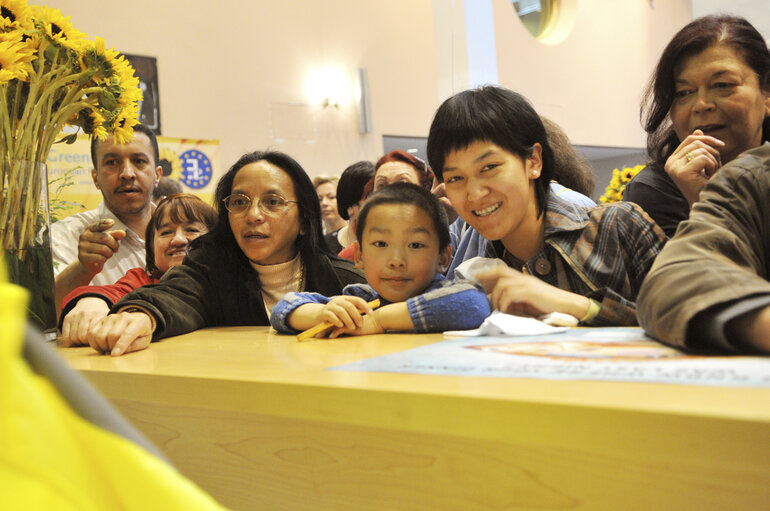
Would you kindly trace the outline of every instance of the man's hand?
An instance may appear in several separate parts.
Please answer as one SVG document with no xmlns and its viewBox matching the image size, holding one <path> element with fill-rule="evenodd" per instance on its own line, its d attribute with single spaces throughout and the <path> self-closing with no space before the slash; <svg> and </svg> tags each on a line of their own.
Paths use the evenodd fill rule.
<svg viewBox="0 0 770 511">
<path fill-rule="evenodd" d="M 106 261 L 113 256 L 118 249 L 119 241 L 125 238 L 126 234 L 125 230 L 107 230 L 115 224 L 113 219 L 104 219 L 89 226 L 79 237 L 78 250 L 78 259 L 72 262 L 55 277 L 55 301 L 57 305 L 57 314 L 59 313 L 63 299 L 78 286 L 88 285 L 95 276 L 101 272 Z"/>
<path fill-rule="evenodd" d="M 91 278 L 102 271 L 104 264 L 117 252 L 119 245 L 119 241 L 126 237 L 126 232 L 123 230 L 106 230 L 114 225 L 114 220 L 110 219 L 104 219 L 91 225 L 80 235 L 78 245 L 78 261 L 87 274 L 91 274 Z"/>
<path fill-rule="evenodd" d="M 77 303 L 75 307 L 64 317 L 62 329 L 62 335 L 59 339 L 60 345 L 65 347 L 74 346 L 88 346 L 88 334 L 92 327 L 99 324 L 101 320 L 109 314 L 109 306 L 107 302 L 100 298 L 91 296 L 82 298 Z"/>
<path fill-rule="evenodd" d="M 153 321 L 151 317 L 143 312 L 122 312 L 109 315 L 92 328 L 88 335 L 88 342 L 93 348 L 101 353 L 108 353 L 115 357 L 128 352 L 141 350 L 147 348 L 152 340 L 153 328 Z"/>
</svg>

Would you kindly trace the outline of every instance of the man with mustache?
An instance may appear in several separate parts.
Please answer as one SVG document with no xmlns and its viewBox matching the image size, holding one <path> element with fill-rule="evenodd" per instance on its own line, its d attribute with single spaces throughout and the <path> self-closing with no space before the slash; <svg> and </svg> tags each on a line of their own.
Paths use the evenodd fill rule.
<svg viewBox="0 0 770 511">
<path fill-rule="evenodd" d="M 162 168 L 158 165 L 159 153 L 157 141 L 154 133 L 144 125 L 139 124 L 134 127 L 134 138 L 124 145 L 118 144 L 112 136 L 103 141 L 93 138 L 91 144 L 91 155 L 94 166 L 91 172 L 95 186 L 102 192 L 103 201 L 96 209 L 73 215 L 52 224 L 51 232 L 55 279 L 56 303 L 60 307 L 62 298 L 77 287 L 84 285 L 112 285 L 130 269 L 145 266 L 145 250 L 144 233 L 154 208 L 152 201 L 153 191 L 162 175 Z"/>
</svg>

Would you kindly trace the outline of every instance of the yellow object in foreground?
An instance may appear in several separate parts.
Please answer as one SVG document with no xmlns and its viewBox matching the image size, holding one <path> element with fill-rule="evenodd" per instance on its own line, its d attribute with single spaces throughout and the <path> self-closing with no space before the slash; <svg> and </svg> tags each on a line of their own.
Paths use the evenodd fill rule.
<svg viewBox="0 0 770 511">
<path fill-rule="evenodd" d="M 166 463 L 136 444 L 87 422 L 72 410 L 49 380 L 33 372 L 22 356 L 23 337 L 25 333 L 27 293 L 23 288 L 7 283 L 5 269 L 0 262 L 0 362 L 0 438 L 4 438 L 4 447 L 0 452 L 0 490 L 4 509 L 49 510 L 162 509 L 215 510 L 225 509 Z"/>
</svg>

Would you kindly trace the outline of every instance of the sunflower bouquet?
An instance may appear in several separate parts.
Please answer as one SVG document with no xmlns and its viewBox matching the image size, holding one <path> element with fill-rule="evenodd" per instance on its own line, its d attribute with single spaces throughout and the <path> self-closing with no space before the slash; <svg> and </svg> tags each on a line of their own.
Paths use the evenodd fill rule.
<svg viewBox="0 0 770 511">
<path fill-rule="evenodd" d="M 104 39 L 98 37 L 91 41 L 56 9 L 29 5 L 26 0 L 0 0 L 0 152 L 0 248 L 6 252 L 6 261 L 12 266 L 10 254 L 23 261 L 44 224 L 39 217 L 48 210 L 44 165 L 51 147 L 57 141 L 74 142 L 78 130 L 102 139 L 112 134 L 120 144 L 131 139 L 138 114 L 138 101 L 142 98 L 138 79 L 128 61 L 115 50 L 106 48 Z M 66 126 L 76 128 L 63 131 Z"/>
<path fill-rule="evenodd" d="M 637 165 L 633 167 L 625 167 L 622 169 L 617 168 L 613 170 L 613 174 L 611 180 L 604 193 L 600 198 L 600 203 L 609 203 L 621 201 L 623 197 L 623 193 L 626 186 L 646 165 Z"/>
</svg>

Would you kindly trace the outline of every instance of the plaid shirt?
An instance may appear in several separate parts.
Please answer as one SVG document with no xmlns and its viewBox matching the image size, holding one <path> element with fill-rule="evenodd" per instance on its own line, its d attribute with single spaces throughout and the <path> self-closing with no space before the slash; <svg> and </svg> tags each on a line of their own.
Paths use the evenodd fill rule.
<svg viewBox="0 0 770 511">
<path fill-rule="evenodd" d="M 620 203 L 604 204 L 588 209 L 577 207 L 553 194 L 549 194 L 545 221 L 544 246 L 539 253 L 524 264 L 520 271 L 535 276 L 552 285 L 595 300 L 601 304 L 598 315 L 586 323 L 592 326 L 637 325 L 635 300 L 645 276 L 667 239 L 664 233 L 639 206 L 633 203 Z M 503 258 L 503 244 L 496 242 L 487 244 L 487 256 Z M 511 266 L 510 258 L 505 261 Z"/>
</svg>

